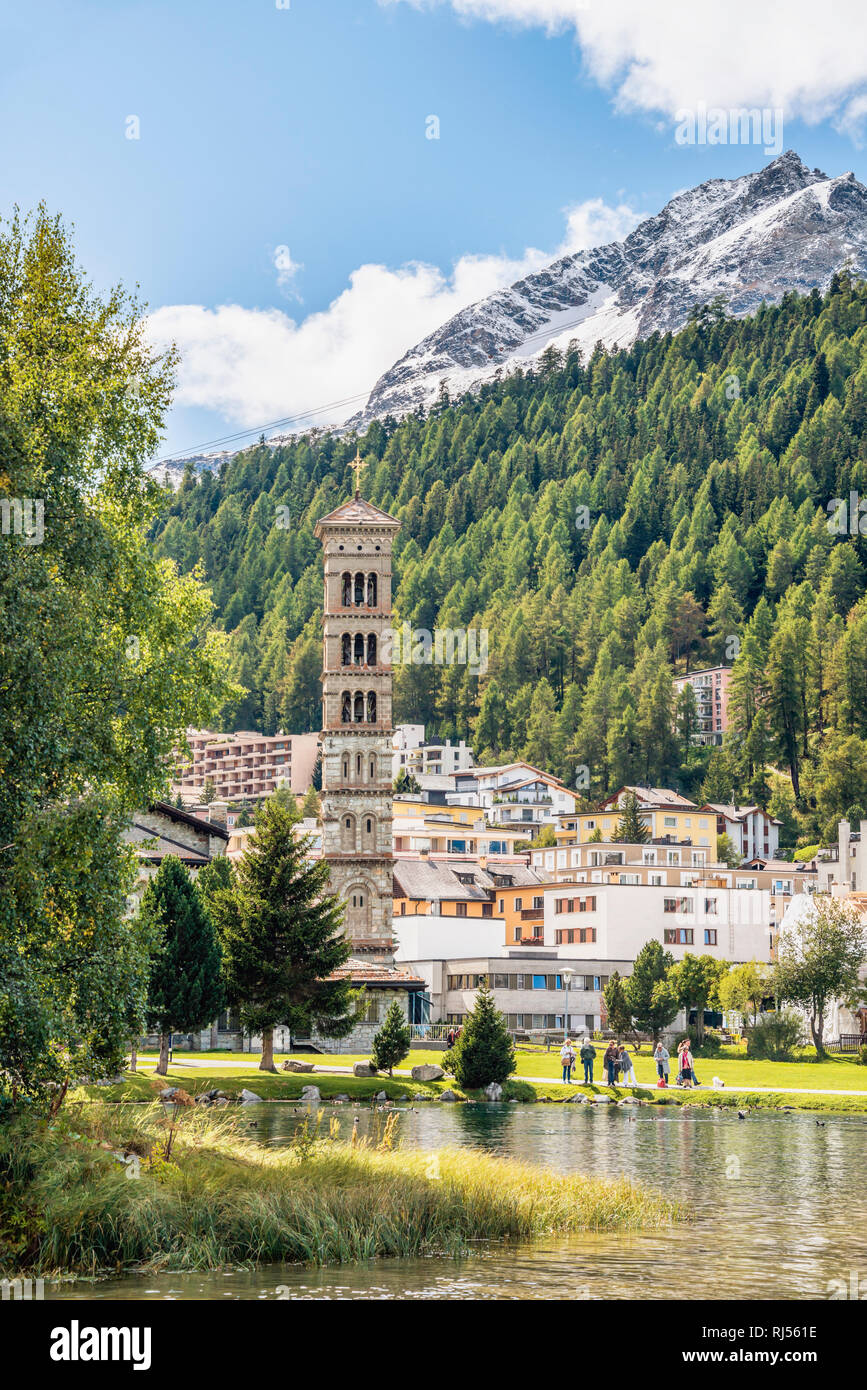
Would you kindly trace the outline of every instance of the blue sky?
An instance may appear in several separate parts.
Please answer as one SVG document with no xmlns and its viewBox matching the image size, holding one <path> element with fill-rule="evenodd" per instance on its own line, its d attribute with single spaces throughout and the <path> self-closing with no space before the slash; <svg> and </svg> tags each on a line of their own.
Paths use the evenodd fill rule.
<svg viewBox="0 0 867 1390">
<path fill-rule="evenodd" d="M 44 0 L 25 9 L 3 0 L 0 17 L 0 213 L 44 201 L 74 224 L 80 260 L 98 285 L 138 282 L 151 308 L 155 338 L 176 337 L 185 358 L 164 452 L 175 452 L 273 419 L 361 394 L 402 352 L 457 309 L 560 252 L 623 234 L 682 187 L 759 168 L 768 158 L 755 145 L 685 147 L 676 143 L 674 113 L 681 104 L 769 104 L 785 111 L 785 144 L 830 174 L 867 172 L 860 143 L 867 102 L 867 37 L 861 5 L 839 0 L 829 15 L 805 0 L 791 0 L 783 26 L 747 0 L 729 0 L 727 7 L 677 0 L 292 0 L 285 10 L 272 0 L 177 0 L 167 3 Z M 439 119 L 439 139 L 425 138 L 431 115 Z"/>
</svg>

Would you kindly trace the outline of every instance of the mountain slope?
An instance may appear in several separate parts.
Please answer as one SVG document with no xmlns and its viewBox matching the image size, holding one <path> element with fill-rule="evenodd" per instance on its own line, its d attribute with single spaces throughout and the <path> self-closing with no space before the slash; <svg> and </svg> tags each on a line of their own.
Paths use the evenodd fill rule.
<svg viewBox="0 0 867 1390">
<path fill-rule="evenodd" d="M 413 348 L 379 379 L 355 424 L 432 405 L 445 378 L 452 398 L 490 378 L 500 367 L 509 370 L 541 353 L 550 343 L 574 341 L 588 354 L 598 339 L 608 347 L 624 347 L 655 332 L 676 331 L 686 323 L 693 308 L 723 295 L 728 313 L 739 316 L 754 312 L 762 301 L 778 302 L 787 290 L 826 289 L 833 272 L 847 264 L 856 275 L 867 272 L 867 189 L 850 173 L 834 179 L 808 167 L 790 150 L 756 173 L 731 180 L 713 179 L 676 196 L 655 217 L 645 220 L 626 240 L 570 255 L 460 312 Z"/>
</svg>

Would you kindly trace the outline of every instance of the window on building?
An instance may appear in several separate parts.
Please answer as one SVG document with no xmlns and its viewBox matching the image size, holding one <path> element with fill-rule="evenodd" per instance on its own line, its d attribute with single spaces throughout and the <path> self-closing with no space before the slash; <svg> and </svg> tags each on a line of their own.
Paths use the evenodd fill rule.
<svg viewBox="0 0 867 1390">
<path fill-rule="evenodd" d="M 664 944 L 693 945 L 693 928 L 666 928 L 664 931 Z"/>
<path fill-rule="evenodd" d="M 717 929 L 704 929 L 704 945 L 717 945 Z"/>
</svg>

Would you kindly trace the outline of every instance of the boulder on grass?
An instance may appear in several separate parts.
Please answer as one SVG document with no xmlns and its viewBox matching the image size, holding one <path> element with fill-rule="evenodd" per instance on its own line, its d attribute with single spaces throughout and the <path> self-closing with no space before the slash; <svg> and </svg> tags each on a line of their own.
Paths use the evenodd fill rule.
<svg viewBox="0 0 867 1390">
<path fill-rule="evenodd" d="M 291 1059 L 283 1062 L 282 1070 L 297 1073 L 311 1073 L 314 1069 L 314 1064 L 310 1063 L 302 1062 Z"/>
<path fill-rule="evenodd" d="M 502 1086 L 496 1082 L 491 1082 L 485 1088 L 484 1094 L 489 1102 L 498 1102 L 502 1100 L 503 1094 Z"/>
<path fill-rule="evenodd" d="M 175 1087 L 169 1087 L 159 1092 L 159 1100 L 165 1102 L 172 1101 L 174 1097 L 178 1094 L 179 1088 Z"/>
<path fill-rule="evenodd" d="M 318 1104 L 321 1100 L 321 1094 L 319 1088 L 314 1085 L 303 1086 L 300 1098 L 302 1102 L 313 1103 Z"/>
<path fill-rule="evenodd" d="M 248 1089 L 244 1088 L 239 1095 L 238 1099 L 241 1104 L 262 1103 L 262 1097 Z"/>
<path fill-rule="evenodd" d="M 370 1061 L 362 1061 L 354 1064 L 353 1069 L 353 1074 L 357 1077 L 372 1077 L 377 1074 L 377 1070 Z"/>
<path fill-rule="evenodd" d="M 412 1067 L 411 1072 L 411 1076 L 414 1081 L 421 1082 L 426 1082 L 443 1078 L 445 1074 L 443 1068 L 436 1064 L 430 1063 Z"/>
<path fill-rule="evenodd" d="M 615 1104 L 616 1102 L 613 1097 L 605 1095 L 597 1095 L 592 1098 L 594 1104 Z"/>
<path fill-rule="evenodd" d="M 439 1099 L 443 1102 L 457 1102 L 459 1098 L 452 1090 L 448 1089 L 440 1094 Z"/>
</svg>

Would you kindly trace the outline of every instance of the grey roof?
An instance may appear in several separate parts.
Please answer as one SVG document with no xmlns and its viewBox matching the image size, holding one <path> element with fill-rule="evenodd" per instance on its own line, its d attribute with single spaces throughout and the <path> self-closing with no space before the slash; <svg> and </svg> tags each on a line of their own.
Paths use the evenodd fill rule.
<svg viewBox="0 0 867 1390">
<path fill-rule="evenodd" d="M 394 867 L 395 895 L 417 900 L 439 901 L 444 900 L 489 901 L 489 896 L 484 887 L 461 883 L 452 869 L 443 863 L 426 859 L 395 859 Z M 476 865 L 469 865 L 466 871 L 476 878 L 480 873 Z"/>
</svg>

